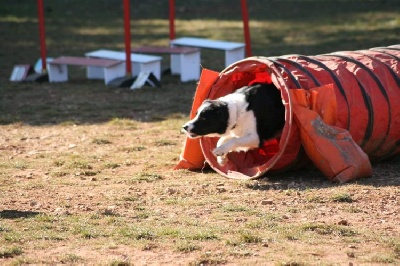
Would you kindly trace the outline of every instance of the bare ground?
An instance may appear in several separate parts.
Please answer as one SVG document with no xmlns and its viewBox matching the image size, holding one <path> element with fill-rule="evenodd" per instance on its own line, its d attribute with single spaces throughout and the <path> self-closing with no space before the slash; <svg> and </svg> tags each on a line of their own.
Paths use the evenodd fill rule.
<svg viewBox="0 0 400 266">
<path fill-rule="evenodd" d="M 241 182 L 229 180 L 208 171 L 198 173 L 172 170 L 178 159 L 180 145 L 184 138 L 176 128 L 182 118 L 168 124 L 130 123 L 111 122 L 98 125 L 60 125 L 35 127 L 18 124 L 1 127 L 1 165 L 0 232 L 4 237 L 0 243 L 8 248 L 16 246 L 21 247 L 23 254 L 0 258 L 1 263 L 80 263 L 89 264 L 130 263 L 134 265 L 242 264 L 374 264 L 399 262 L 399 221 L 400 177 L 398 160 L 377 164 L 372 177 L 342 185 L 330 183 L 315 170 L 301 170 L 255 181 Z M 122 231 L 131 226 L 146 232 L 143 237 L 136 237 Z M 154 143 L 160 139 L 169 140 L 162 143 Z"/>
</svg>

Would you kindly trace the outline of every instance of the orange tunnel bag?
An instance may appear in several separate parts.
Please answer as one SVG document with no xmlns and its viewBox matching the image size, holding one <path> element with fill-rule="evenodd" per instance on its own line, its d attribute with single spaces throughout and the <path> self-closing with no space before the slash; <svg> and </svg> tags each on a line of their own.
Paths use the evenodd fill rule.
<svg viewBox="0 0 400 266">
<path fill-rule="evenodd" d="M 281 98 L 286 110 L 285 123 L 281 137 L 264 143 L 263 147 L 245 152 L 232 152 L 228 154 L 228 163 L 223 166 L 219 165 L 211 151 L 215 148 L 218 139 L 206 137 L 195 140 L 187 139 L 179 162 L 176 169 L 201 169 L 205 161 L 216 171 L 225 177 L 241 179 L 255 179 L 267 173 L 302 167 L 312 162 L 321 172 L 331 180 L 342 182 L 371 175 L 372 171 L 370 161 L 376 161 L 391 157 L 400 153 L 400 45 L 375 48 L 367 50 L 339 52 L 315 56 L 289 55 L 278 57 L 250 57 L 232 64 L 220 73 L 203 69 L 191 111 L 192 115 L 205 99 L 214 99 L 233 92 L 241 87 L 260 80 L 272 81 L 281 92 Z"/>
</svg>

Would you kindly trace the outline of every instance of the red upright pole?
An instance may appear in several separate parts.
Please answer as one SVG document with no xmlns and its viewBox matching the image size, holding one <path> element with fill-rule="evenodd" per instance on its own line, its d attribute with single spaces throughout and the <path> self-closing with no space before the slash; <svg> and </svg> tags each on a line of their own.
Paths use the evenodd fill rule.
<svg viewBox="0 0 400 266">
<path fill-rule="evenodd" d="M 246 56 L 248 57 L 252 55 L 251 47 L 251 43 L 249 25 L 248 21 L 249 21 L 248 15 L 247 6 L 246 0 L 241 0 L 241 4 L 242 16 L 244 33 L 246 49 Z"/>
<path fill-rule="evenodd" d="M 174 25 L 175 17 L 175 1 L 173 0 L 169 0 L 169 34 L 170 40 L 176 39 L 175 38 L 175 23 Z"/>
<path fill-rule="evenodd" d="M 130 0 L 124 0 L 124 19 L 125 43 L 126 63 L 126 75 L 131 77 L 132 73 L 131 54 L 131 40 L 130 21 Z"/>
<path fill-rule="evenodd" d="M 43 1 L 44 0 L 37 0 L 38 19 L 39 31 L 40 50 L 42 66 L 42 71 L 43 73 L 46 72 L 46 50 L 45 31 L 44 14 Z"/>
</svg>

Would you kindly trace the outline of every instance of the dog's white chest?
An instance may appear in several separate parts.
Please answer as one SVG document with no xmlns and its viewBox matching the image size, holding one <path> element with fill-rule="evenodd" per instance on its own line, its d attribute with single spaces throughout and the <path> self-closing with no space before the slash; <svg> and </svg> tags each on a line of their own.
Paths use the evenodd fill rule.
<svg viewBox="0 0 400 266">
<path fill-rule="evenodd" d="M 237 117 L 236 122 L 232 129 L 230 130 L 229 134 L 234 137 L 241 137 L 249 134 L 250 133 L 254 133 L 256 130 L 256 120 L 253 111 L 247 111 L 246 110 L 239 112 L 239 113 Z"/>
</svg>

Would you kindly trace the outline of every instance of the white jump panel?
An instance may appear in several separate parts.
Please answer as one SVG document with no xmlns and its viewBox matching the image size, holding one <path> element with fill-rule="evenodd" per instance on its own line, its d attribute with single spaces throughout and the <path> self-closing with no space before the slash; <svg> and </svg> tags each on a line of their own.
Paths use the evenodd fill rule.
<svg viewBox="0 0 400 266">
<path fill-rule="evenodd" d="M 226 41 L 214 40 L 200 38 L 186 37 L 175 39 L 170 41 L 171 46 L 184 46 L 201 48 L 221 50 L 225 51 L 225 68 L 231 64 L 240 60 L 244 59 L 245 55 L 245 43 L 230 42 Z"/>
<path fill-rule="evenodd" d="M 161 63 L 162 57 L 142 54 L 138 54 L 132 53 L 131 55 L 132 71 L 132 75 L 137 76 L 141 72 L 149 72 L 153 73 L 155 77 L 159 80 L 161 80 Z M 101 49 L 103 50 L 98 50 L 86 53 L 85 56 L 92 58 L 101 58 L 117 60 L 123 61 L 125 65 L 126 56 L 124 51 L 123 52 Z M 92 67 L 88 67 L 88 76 L 90 72 L 90 75 L 94 78 L 103 78 L 102 73 L 98 71 L 98 69 Z"/>
</svg>

